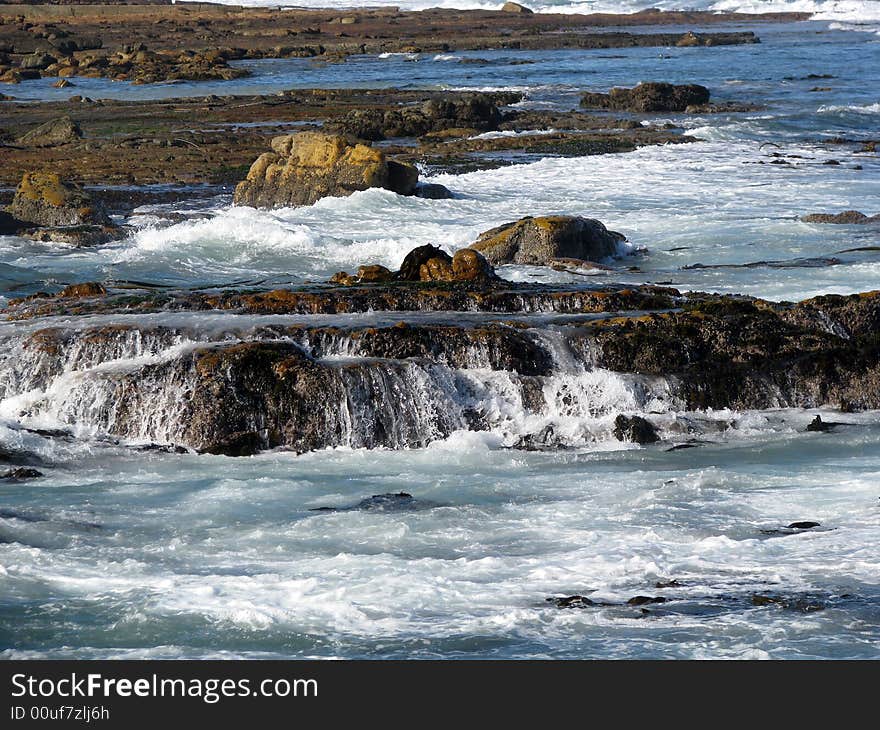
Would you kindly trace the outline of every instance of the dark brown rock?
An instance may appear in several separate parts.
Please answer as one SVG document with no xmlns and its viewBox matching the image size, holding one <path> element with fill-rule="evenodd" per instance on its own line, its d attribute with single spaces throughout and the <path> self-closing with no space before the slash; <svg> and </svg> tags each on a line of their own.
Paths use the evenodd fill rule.
<svg viewBox="0 0 880 730">
<path fill-rule="evenodd" d="M 657 442 L 661 439 L 654 426 L 647 420 L 640 416 L 626 416 L 620 413 L 615 420 L 614 436 L 621 441 L 627 441 L 642 444 L 648 444 Z"/>
<path fill-rule="evenodd" d="M 705 87 L 697 84 L 678 85 L 662 82 L 644 82 L 633 88 L 613 88 L 608 94 L 587 92 L 581 97 L 581 106 L 590 108 L 609 109 L 642 113 L 655 112 L 684 112 L 689 106 L 708 104 L 711 92 Z"/>
</svg>

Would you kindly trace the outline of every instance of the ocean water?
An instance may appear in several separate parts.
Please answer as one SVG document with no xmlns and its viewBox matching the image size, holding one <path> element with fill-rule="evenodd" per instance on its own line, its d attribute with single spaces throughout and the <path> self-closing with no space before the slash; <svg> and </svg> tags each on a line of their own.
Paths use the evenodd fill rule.
<svg viewBox="0 0 880 730">
<path fill-rule="evenodd" d="M 0 447 L 27 456 L 47 477 L 30 482 L 0 484 L 0 657 L 17 657 L 880 658 L 880 416 L 820 412 L 846 424 L 829 433 L 807 433 L 804 426 L 820 411 L 684 412 L 663 380 L 648 382 L 574 364 L 559 344 L 566 321 L 545 314 L 523 317 L 556 357 L 541 414 L 526 413 L 511 374 L 489 370 L 477 351 L 465 369 L 410 367 L 392 391 L 416 428 L 429 432 L 437 403 L 453 419 L 458 408 L 477 406 L 491 426 L 481 433 L 454 428 L 419 448 L 358 449 L 357 428 L 342 446 L 303 455 L 277 451 L 241 458 L 143 450 L 144 442 L 175 442 L 178 390 L 160 382 L 141 419 L 122 440 L 114 436 L 113 384 L 119 376 L 202 344 L 247 339 L 259 326 L 318 320 L 206 312 L 1 323 L 0 328 Z M 267 212 L 231 206 L 229 192 L 140 209 L 128 220 L 132 233 L 104 247 L 83 250 L 0 237 L 0 282 L 6 298 L 74 281 L 146 281 L 162 286 L 216 286 L 244 280 L 266 286 L 315 280 L 368 261 L 396 267 L 412 246 L 435 242 L 452 252 L 494 225 L 526 215 L 563 213 L 593 216 L 627 235 L 633 252 L 608 271 L 559 272 L 507 266 L 499 273 L 515 281 L 670 283 L 682 289 L 744 293 L 779 300 L 878 288 L 880 226 L 814 226 L 798 220 L 803 213 L 851 209 L 880 214 L 880 161 L 858 143 L 880 137 L 880 100 L 874 79 L 880 64 L 880 36 L 864 30 L 876 3 L 810 3 L 837 17 L 756 29 L 763 43 L 734 47 L 364 57 L 321 67 L 305 61 L 260 61 L 239 89 L 265 92 L 312 86 L 521 89 L 524 107 L 573 109 L 581 92 L 652 80 L 704 82 L 718 101 L 759 102 L 761 111 L 691 117 L 652 115 L 645 120 L 679 124 L 701 141 L 595 157 L 530 159 L 509 167 L 460 175 L 425 173 L 455 192 L 455 200 L 420 200 L 374 190 L 301 208 Z M 76 329 L 134 322 L 146 329 L 103 348 L 78 343 L 51 361 L 39 360 L 21 345 L 37 328 Z M 665 439 L 646 448 L 615 441 L 610 431 L 620 411 L 649 414 Z M 97 82 L 92 96 L 217 93 L 199 83 L 155 89 Z M 319 321 L 343 326 L 444 319 L 445 315 L 370 313 Z M 550 427 L 558 438 L 551 449 L 533 452 L 515 446 Z M 544 599 L 575 594 L 589 596 L 593 608 L 562 610 Z M 343 340 L 321 353 L 329 361 L 358 357 Z M 636 607 L 625 602 L 636 596 L 664 596 L 669 602 Z M 36 99 L 61 92 L 26 83 L 19 88 Z M 414 499 L 382 504 L 369 497 L 403 491 Z M 802 519 L 822 524 L 810 531 L 786 529 Z M 706 442 L 698 448 L 667 450 L 694 438 Z M 460 64 L 464 55 L 485 57 L 487 64 Z"/>
</svg>

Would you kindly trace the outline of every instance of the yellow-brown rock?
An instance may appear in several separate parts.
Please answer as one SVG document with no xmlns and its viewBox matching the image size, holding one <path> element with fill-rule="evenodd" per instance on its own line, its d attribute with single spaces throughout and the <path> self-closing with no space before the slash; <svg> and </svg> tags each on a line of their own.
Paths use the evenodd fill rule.
<svg viewBox="0 0 880 730">
<path fill-rule="evenodd" d="M 318 132 L 301 132 L 296 134 L 273 138 L 271 145 L 273 152 L 262 154 L 253 164 L 245 180 L 237 185 L 234 198 L 236 204 L 267 208 L 309 205 L 326 196 L 346 196 L 359 191 L 379 186 L 407 196 L 414 193 L 418 180 L 418 172 L 414 167 L 387 159 L 383 151 L 341 135 Z"/>
</svg>

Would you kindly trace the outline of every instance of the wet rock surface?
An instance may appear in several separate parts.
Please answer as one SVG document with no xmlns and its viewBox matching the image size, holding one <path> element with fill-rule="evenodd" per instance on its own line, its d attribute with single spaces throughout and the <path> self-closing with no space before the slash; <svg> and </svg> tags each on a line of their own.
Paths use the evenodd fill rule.
<svg viewBox="0 0 880 730">
<path fill-rule="evenodd" d="M 621 441 L 627 441 L 642 444 L 646 444 L 655 443 L 661 439 L 655 427 L 645 418 L 638 416 L 626 416 L 620 413 L 615 420 L 614 437 Z"/>
<path fill-rule="evenodd" d="M 555 375 L 560 347 L 586 370 L 599 366 L 633 379 L 637 387 L 650 389 L 660 382 L 680 409 L 845 406 L 849 411 L 880 407 L 880 349 L 877 345 L 880 299 L 875 294 L 821 298 L 786 304 L 649 287 L 600 289 L 519 285 L 494 279 L 451 282 L 421 281 L 422 271 L 432 260 L 450 264 L 434 247 L 414 250 L 398 274 L 385 270 L 377 283 L 258 292 L 119 295 L 91 283 L 58 295 L 37 296 L 11 304 L 11 317 L 147 311 L 224 310 L 243 314 L 397 312 L 388 324 L 323 324 L 269 325 L 236 333 L 226 327 L 224 338 L 109 376 L 103 383 L 111 409 L 95 411 L 87 399 L 75 416 L 119 437 L 172 443 L 202 451 L 242 456 L 276 446 L 302 451 L 337 445 L 417 447 L 461 429 L 482 430 L 491 427 L 480 402 L 485 387 L 455 373 L 462 367 L 506 372 L 527 414 L 541 415 L 548 406 L 547 378 Z M 163 350 L 180 337 L 200 341 L 204 335 L 144 326 L 38 330 L 23 344 L 30 357 L 40 358 L 35 377 L 52 378 L 66 367 L 67 342 L 78 342 L 77 353 L 95 364 L 114 357 L 135 338 Z M 643 417 L 620 414 L 614 425 L 616 437 L 647 444 L 660 438 L 654 426 Z M 559 444 L 559 433 L 522 440 L 522 448 Z M 457 311 L 458 315 L 441 322 L 417 321 L 417 313 Z M 501 319 L 462 320 L 462 312 L 496 313 Z M 559 331 L 542 317 L 565 315 L 565 327 Z M 168 398 L 167 420 L 144 419 L 143 413 L 165 413 Z"/>
</svg>

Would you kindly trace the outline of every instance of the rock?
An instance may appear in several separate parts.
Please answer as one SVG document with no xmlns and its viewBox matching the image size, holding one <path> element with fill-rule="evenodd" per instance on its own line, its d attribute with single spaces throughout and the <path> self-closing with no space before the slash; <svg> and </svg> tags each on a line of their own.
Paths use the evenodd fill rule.
<svg viewBox="0 0 880 730">
<path fill-rule="evenodd" d="M 636 606 L 651 604 L 665 603 L 668 599 L 664 597 L 655 597 L 643 596 L 639 595 L 631 598 L 627 601 L 627 605 Z"/>
<path fill-rule="evenodd" d="M 36 469 L 23 467 L 12 469 L 0 474 L 0 479 L 11 481 L 19 481 L 36 478 L 43 477 L 43 473 Z"/>
<path fill-rule="evenodd" d="M 880 222 L 880 214 L 872 216 L 868 216 L 860 211 L 852 210 L 848 210 L 837 214 L 823 213 L 815 213 L 806 215 L 801 218 L 802 222 L 813 223 L 842 224 L 864 224 Z"/>
<path fill-rule="evenodd" d="M 428 99 L 418 107 L 405 107 L 387 110 L 367 108 L 353 110 L 328 125 L 330 129 L 362 139 L 373 141 L 401 137 L 421 137 L 431 134 L 453 133 L 458 137 L 497 129 L 502 119 L 498 104 L 511 103 L 522 95 L 477 93 L 441 94 Z"/>
<path fill-rule="evenodd" d="M 692 47 L 705 45 L 705 40 L 692 31 L 688 31 L 677 40 L 675 45 L 678 47 Z"/>
<path fill-rule="evenodd" d="M 491 265 L 483 255 L 471 249 L 466 248 L 456 251 L 452 260 L 453 281 L 476 282 L 489 280 L 497 278 Z"/>
<path fill-rule="evenodd" d="M 78 226 L 44 227 L 19 231 L 19 235 L 28 239 L 45 242 L 61 243 L 77 247 L 87 247 L 108 243 L 118 236 L 120 228 L 116 226 L 88 225 Z"/>
<path fill-rule="evenodd" d="M 62 298 L 82 298 L 103 296 L 107 294 L 106 288 L 102 284 L 95 282 L 87 282 L 68 286 L 57 295 Z"/>
<path fill-rule="evenodd" d="M 308 511 L 323 512 L 333 512 L 358 510 L 369 511 L 389 511 L 408 510 L 415 507 L 415 500 L 411 494 L 404 492 L 397 493 L 388 493 L 376 495 L 363 499 L 354 506 L 337 508 L 338 507 L 322 507 L 312 508 Z"/>
<path fill-rule="evenodd" d="M 23 58 L 20 65 L 22 69 L 35 70 L 42 70 L 57 62 L 57 58 L 45 53 L 36 52 Z"/>
<path fill-rule="evenodd" d="M 23 228 L 27 227 L 27 224 L 17 219 L 9 213 L 4 210 L 0 210 L 0 235 L 15 235 Z"/>
<path fill-rule="evenodd" d="M 788 525 L 786 529 L 791 529 L 806 530 L 821 526 L 820 523 L 811 521 L 800 521 L 798 522 L 794 522 Z"/>
<path fill-rule="evenodd" d="M 416 248 L 409 252 L 404 259 L 396 275 L 396 280 L 407 281 L 421 281 L 421 267 L 430 260 L 436 258 L 446 261 L 451 267 L 452 257 L 437 246 L 427 244 Z"/>
<path fill-rule="evenodd" d="M 331 276 L 328 283 L 346 286 L 350 286 L 359 282 L 356 277 L 344 271 L 340 271 Z"/>
<path fill-rule="evenodd" d="M 274 152 L 262 154 L 252 165 L 246 179 L 237 185 L 234 198 L 235 204 L 266 208 L 309 205 L 326 196 L 346 196 L 358 191 L 379 187 L 404 195 L 413 195 L 419 177 L 415 167 L 387 159 L 382 151 L 340 135 L 317 132 L 301 132 L 296 134 L 273 138 L 271 145 Z"/>
<path fill-rule="evenodd" d="M 640 444 L 648 444 L 657 442 L 661 439 L 654 426 L 644 418 L 639 416 L 634 416 L 628 417 L 620 413 L 615 420 L 614 436 L 621 441 L 628 441 Z"/>
<path fill-rule="evenodd" d="M 394 277 L 394 273 L 389 269 L 380 265 L 366 265 L 359 268 L 357 274 L 357 280 L 362 283 L 378 283 L 391 281 Z"/>
<path fill-rule="evenodd" d="M 573 596 L 561 597 L 551 597 L 546 599 L 546 601 L 552 603 L 559 608 L 583 608 L 596 606 L 597 604 L 587 597 L 580 595 L 571 595 Z"/>
<path fill-rule="evenodd" d="M 417 197 L 428 199 L 451 199 L 455 197 L 450 190 L 441 184 L 431 183 L 419 183 L 416 187 L 414 194 Z"/>
<path fill-rule="evenodd" d="M 790 598 L 782 596 L 766 595 L 754 594 L 751 598 L 752 606 L 761 607 L 773 606 L 785 609 L 806 613 L 822 610 L 826 607 L 821 601 L 813 600 L 808 598 L 796 597 Z"/>
<path fill-rule="evenodd" d="M 468 282 L 486 282 L 497 278 L 491 265 L 481 254 L 470 249 L 460 249 L 451 259 L 446 255 L 431 257 L 420 266 L 419 275 L 421 281 Z"/>
<path fill-rule="evenodd" d="M 514 13 L 530 15 L 535 13 L 531 9 L 515 2 L 505 2 L 501 9 L 502 12 Z"/>
<path fill-rule="evenodd" d="M 20 220 L 38 226 L 71 226 L 94 225 L 112 227 L 112 222 L 101 206 L 92 200 L 91 196 L 77 186 L 64 182 L 57 173 L 26 172 L 17 188 L 8 212 Z"/>
<path fill-rule="evenodd" d="M 710 93 L 708 88 L 697 84 L 675 85 L 663 82 L 644 82 L 633 88 L 613 88 L 608 94 L 587 92 L 581 97 L 582 107 L 619 110 L 644 113 L 649 112 L 684 112 L 690 105 L 703 105 L 709 103 Z"/>
<path fill-rule="evenodd" d="M 21 136 L 16 140 L 19 144 L 32 147 L 55 147 L 78 141 L 83 136 L 82 129 L 68 116 L 64 116 L 45 123 Z"/>
<path fill-rule="evenodd" d="M 61 78 L 52 84 L 52 88 L 67 88 L 73 86 L 72 82 L 65 78 Z"/>
<path fill-rule="evenodd" d="M 505 224 L 482 233 L 478 240 L 469 247 L 483 254 L 494 265 L 511 263 L 530 265 L 550 265 L 554 259 L 567 258 L 587 260 L 599 260 L 617 256 L 620 251 L 618 244 L 626 240 L 622 234 L 608 230 L 599 220 L 570 216 L 527 217 L 513 223 Z"/>
<path fill-rule="evenodd" d="M 811 432 L 825 432 L 831 430 L 835 424 L 827 423 L 823 421 L 820 415 L 816 415 L 814 419 L 806 426 L 806 431 Z"/>
<path fill-rule="evenodd" d="M 432 257 L 420 266 L 420 280 L 428 282 L 431 281 L 437 281 L 450 282 L 454 280 L 454 275 L 451 260 L 447 257 Z"/>
</svg>

